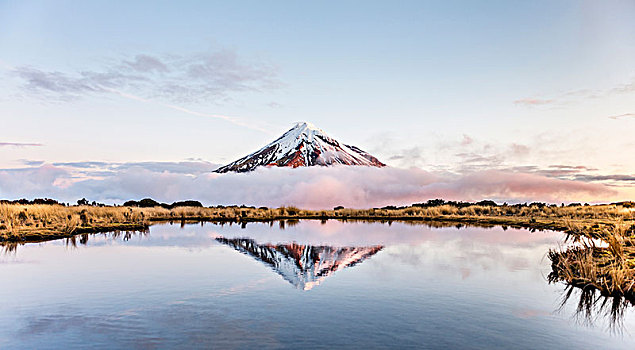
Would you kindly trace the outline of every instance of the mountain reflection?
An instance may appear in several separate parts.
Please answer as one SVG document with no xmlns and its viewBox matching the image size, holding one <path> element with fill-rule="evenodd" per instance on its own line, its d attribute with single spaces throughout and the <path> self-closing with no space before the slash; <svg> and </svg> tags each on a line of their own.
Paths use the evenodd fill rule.
<svg viewBox="0 0 635 350">
<path fill-rule="evenodd" d="M 377 253 L 385 247 L 380 245 L 361 247 L 340 247 L 303 245 L 295 243 L 277 244 L 259 244 L 253 239 L 238 238 L 230 239 L 217 236 L 216 241 L 231 247 L 240 252 L 261 261 L 267 265 L 298 289 L 309 290 L 318 285 L 327 277 L 344 268 L 354 266 Z"/>
</svg>

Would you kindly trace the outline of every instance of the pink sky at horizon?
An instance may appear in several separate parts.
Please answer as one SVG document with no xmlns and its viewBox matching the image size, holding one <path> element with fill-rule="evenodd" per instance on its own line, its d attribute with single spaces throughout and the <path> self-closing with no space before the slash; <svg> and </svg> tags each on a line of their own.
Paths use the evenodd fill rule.
<svg viewBox="0 0 635 350">
<path fill-rule="evenodd" d="M 517 203 L 538 201 L 557 204 L 574 202 L 603 203 L 628 200 L 631 195 L 600 184 L 560 179 L 538 175 L 489 170 L 463 175 L 452 175 L 429 172 L 415 168 L 409 169 L 342 166 L 295 168 L 260 168 L 251 173 L 232 173 L 218 174 L 208 171 L 215 166 L 199 162 L 190 162 L 186 164 L 162 164 L 152 163 L 132 165 L 115 170 L 71 171 L 72 167 L 47 164 L 19 170 L 0 170 L 0 197 L 12 199 L 42 197 L 52 198 L 72 203 L 81 198 L 108 204 L 122 204 L 125 200 L 148 198 L 169 203 L 188 199 L 199 200 L 205 205 L 247 205 L 276 207 L 291 205 L 311 209 L 327 209 L 340 205 L 356 208 L 365 208 L 418 203 L 437 198 L 460 201 L 494 200 L 499 203 Z"/>
</svg>

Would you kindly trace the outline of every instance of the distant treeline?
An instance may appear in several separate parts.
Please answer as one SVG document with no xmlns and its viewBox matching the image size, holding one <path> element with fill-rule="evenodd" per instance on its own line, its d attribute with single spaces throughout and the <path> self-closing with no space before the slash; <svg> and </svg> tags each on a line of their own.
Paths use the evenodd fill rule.
<svg viewBox="0 0 635 350">
<path fill-rule="evenodd" d="M 409 207 L 415 207 L 426 208 L 444 206 L 450 206 L 458 208 L 464 208 L 472 206 L 497 207 L 511 207 L 515 208 L 532 207 L 542 208 L 549 207 L 558 207 L 557 204 L 538 202 L 511 204 L 506 203 L 498 204 L 491 200 L 484 200 L 476 202 L 452 201 L 448 201 L 441 199 L 432 199 L 422 203 L 414 203 Z M 408 208 L 408 206 L 386 206 L 379 208 L 373 208 L 376 209 L 382 209 L 395 210 Z M 635 202 L 618 202 L 611 204 L 626 207 L 635 207 Z M 567 207 L 589 206 L 589 203 L 568 203 Z M 334 207 L 335 210 L 344 209 L 342 206 Z M 564 202 L 559 206 L 565 207 Z"/>
<path fill-rule="evenodd" d="M 10 200 L 0 200 L 0 203 L 5 204 L 20 204 L 24 205 L 28 204 L 49 205 L 66 205 L 63 203 L 61 203 L 56 200 L 47 198 L 35 198 L 37 199 L 30 200 L 26 199 Z"/>
<path fill-rule="evenodd" d="M 158 207 L 162 207 L 168 209 L 179 207 L 204 207 L 199 201 L 191 200 L 173 202 L 172 204 L 158 202 L 150 198 L 146 198 L 138 201 L 132 200 L 126 201 L 122 206 L 133 207 L 147 208 Z"/>
</svg>

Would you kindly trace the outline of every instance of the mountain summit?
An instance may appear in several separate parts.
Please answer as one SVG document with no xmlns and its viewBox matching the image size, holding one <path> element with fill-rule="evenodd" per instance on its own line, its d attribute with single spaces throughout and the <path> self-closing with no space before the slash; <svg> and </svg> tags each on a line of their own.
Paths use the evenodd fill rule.
<svg viewBox="0 0 635 350">
<path fill-rule="evenodd" d="M 344 144 L 330 137 L 322 130 L 307 122 L 302 122 L 297 124 L 279 138 L 255 152 L 237 160 L 216 170 L 217 173 L 234 172 L 246 172 L 251 171 L 260 166 L 298 167 L 303 166 L 328 166 L 336 164 L 382 167 L 386 165 L 375 157 L 354 146 Z"/>
</svg>

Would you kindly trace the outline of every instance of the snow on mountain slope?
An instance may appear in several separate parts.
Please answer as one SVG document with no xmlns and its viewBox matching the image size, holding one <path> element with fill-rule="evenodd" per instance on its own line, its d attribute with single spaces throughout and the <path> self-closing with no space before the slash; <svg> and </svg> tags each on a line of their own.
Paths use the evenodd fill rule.
<svg viewBox="0 0 635 350">
<path fill-rule="evenodd" d="M 382 167 L 386 165 L 373 156 L 354 146 L 346 145 L 330 137 L 322 130 L 307 122 L 297 124 L 279 138 L 261 149 L 214 171 L 219 173 L 232 172 L 246 172 L 254 170 L 257 166 L 273 166 L 288 167 L 313 166 L 317 165 L 326 166 L 338 164 Z"/>
</svg>

